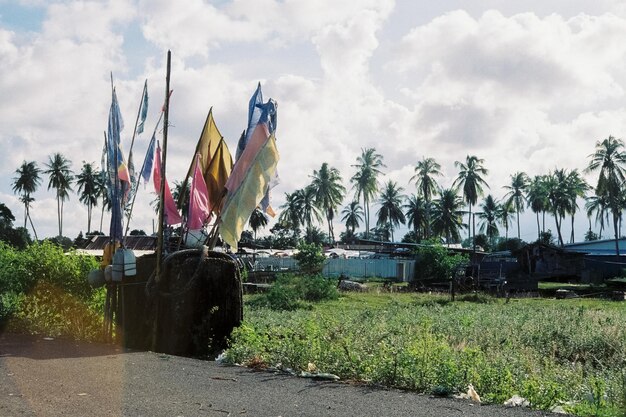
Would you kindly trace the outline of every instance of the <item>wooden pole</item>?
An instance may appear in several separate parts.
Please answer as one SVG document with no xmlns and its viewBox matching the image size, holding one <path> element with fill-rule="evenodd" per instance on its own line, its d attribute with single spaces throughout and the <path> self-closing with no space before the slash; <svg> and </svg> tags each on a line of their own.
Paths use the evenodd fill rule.
<svg viewBox="0 0 626 417">
<path fill-rule="evenodd" d="M 154 302 L 154 318 L 152 332 L 152 350 L 156 351 L 158 347 L 159 310 L 160 306 L 159 299 L 159 285 L 161 278 L 161 272 L 163 252 L 164 203 L 165 185 L 166 160 L 167 150 L 167 138 L 169 118 L 169 100 L 171 64 L 171 51 L 168 49 L 167 58 L 165 95 L 164 114 L 163 143 L 161 167 L 161 185 L 160 190 L 157 242 L 156 255 L 157 253 L 155 277 L 156 289 L 156 294 Z"/>
</svg>

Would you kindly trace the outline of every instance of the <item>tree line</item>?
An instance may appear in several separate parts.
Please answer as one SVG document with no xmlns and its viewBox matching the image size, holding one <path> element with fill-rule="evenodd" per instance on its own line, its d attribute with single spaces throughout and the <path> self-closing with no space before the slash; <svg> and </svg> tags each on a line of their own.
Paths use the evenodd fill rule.
<svg viewBox="0 0 626 417">
<path fill-rule="evenodd" d="M 373 148 L 362 149 L 353 166 L 354 171 L 348 182 L 352 185 L 352 199 L 342 207 L 348 193 L 339 170 L 324 162 L 319 169 L 312 172 L 310 184 L 285 195 L 285 202 L 280 208 L 277 229 L 283 233 L 289 231 L 296 237 L 303 229 L 305 241 L 336 242 L 333 221 L 339 213 L 346 229 L 340 240 L 359 238 L 396 241 L 394 233 L 400 225 L 406 224 L 412 230 L 402 239 L 413 243 L 436 238 L 449 243 L 459 243 L 462 230 L 468 229 L 468 236 L 477 240 L 476 229 L 492 245 L 500 235 L 501 226 L 507 239 L 514 221 L 517 227 L 517 239 L 521 238 L 519 215 L 527 209 L 536 214 L 538 240 L 546 232 L 546 213 L 554 219 L 559 244 L 564 245 L 563 223 L 569 216 L 572 226 L 569 242 L 574 242 L 574 218 L 580 208 L 576 202 L 580 198 L 585 200 L 584 210 L 589 220 L 589 228 L 585 239 L 601 238 L 604 231 L 612 225 L 615 239 L 620 235 L 622 212 L 626 207 L 626 193 L 624 189 L 626 162 L 626 152 L 623 140 L 610 137 L 597 142 L 584 173 L 598 173 L 595 187 L 586 182 L 579 171 L 556 168 L 546 174 L 530 177 L 524 172 L 512 173 L 504 195 L 500 200 L 484 191 L 490 188 L 485 179 L 489 172 L 484 160 L 475 155 L 467 155 L 465 160 L 455 162 L 458 173 L 450 188 L 441 187 L 437 181 L 442 175 L 441 166 L 434 158 L 424 157 L 416 163 L 411 180 L 417 191 L 407 194 L 397 182 L 390 180 L 380 183 L 384 167 L 383 156 Z M 76 174 L 71 170 L 71 160 L 59 153 L 53 153 L 41 169 L 35 161 L 24 161 L 15 172 L 12 187 L 24 205 L 24 229 L 29 223 L 37 240 L 37 235 L 31 216 L 31 204 L 34 200 L 33 194 L 42 183 L 42 176 L 48 176 L 47 188 L 55 190 L 59 236 L 63 236 L 63 206 L 74 186 L 80 202 L 87 206 L 87 230 L 91 232 L 93 209 L 101 204 L 100 231 L 104 213 L 110 206 L 103 173 L 92 163 L 83 162 L 80 172 Z M 256 237 L 257 231 L 268 224 L 267 216 L 256 209 L 248 221 Z M 592 232 L 592 218 L 599 226 L 599 236 Z M 322 232 L 314 225 L 326 222 L 327 233 Z M 372 226 L 372 204 L 378 206 Z M 173 192 L 178 196 L 180 184 L 175 184 Z"/>
</svg>

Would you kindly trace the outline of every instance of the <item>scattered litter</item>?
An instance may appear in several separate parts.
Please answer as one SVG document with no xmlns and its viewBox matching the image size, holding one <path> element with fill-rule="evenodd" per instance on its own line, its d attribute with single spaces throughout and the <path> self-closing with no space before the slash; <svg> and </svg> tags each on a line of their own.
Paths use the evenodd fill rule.
<svg viewBox="0 0 626 417">
<path fill-rule="evenodd" d="M 332 374 L 328 373 L 319 373 L 305 372 L 301 372 L 299 376 L 304 378 L 308 378 L 324 380 L 331 380 L 336 381 L 340 379 L 337 375 Z"/>
<path fill-rule="evenodd" d="M 79 393 L 76 395 L 81 396 L 86 396 L 89 394 L 85 393 Z"/>
<path fill-rule="evenodd" d="M 550 409 L 550 412 L 557 414 L 568 414 L 561 405 L 556 405 Z"/>
<path fill-rule="evenodd" d="M 317 372 L 317 368 L 315 364 L 311 362 L 308 362 L 307 369 L 307 371 L 312 373 Z"/>
<path fill-rule="evenodd" d="M 509 408 L 514 407 L 523 407 L 525 408 L 530 406 L 530 402 L 526 399 L 516 394 L 512 397 L 504 402 L 504 406 Z"/>
<path fill-rule="evenodd" d="M 215 362 L 219 364 L 224 364 L 226 361 L 226 355 L 224 351 L 223 351 L 216 357 Z"/>
<path fill-rule="evenodd" d="M 43 337 L 43 340 L 50 341 L 54 340 L 54 338 L 50 337 Z"/>
</svg>

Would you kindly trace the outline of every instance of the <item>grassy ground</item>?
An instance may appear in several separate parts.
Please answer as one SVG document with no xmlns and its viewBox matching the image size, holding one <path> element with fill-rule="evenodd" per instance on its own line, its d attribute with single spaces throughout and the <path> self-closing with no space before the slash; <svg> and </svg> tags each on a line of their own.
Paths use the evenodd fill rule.
<svg viewBox="0 0 626 417">
<path fill-rule="evenodd" d="M 516 394 L 529 400 L 534 407 L 546 409 L 559 405 L 577 415 L 625 416 L 626 387 L 626 306 L 622 303 L 584 299 L 568 300 L 501 300 L 479 295 L 464 296 L 452 304 L 446 296 L 411 294 L 372 293 L 346 294 L 336 300 L 317 303 L 306 309 L 286 312 L 271 310 L 249 297 L 244 325 L 235 331 L 227 357 L 231 362 L 276 365 L 304 371 L 312 364 L 322 372 L 334 373 L 343 378 L 443 395 L 465 391 L 470 382 L 486 402 L 501 403 Z"/>
</svg>

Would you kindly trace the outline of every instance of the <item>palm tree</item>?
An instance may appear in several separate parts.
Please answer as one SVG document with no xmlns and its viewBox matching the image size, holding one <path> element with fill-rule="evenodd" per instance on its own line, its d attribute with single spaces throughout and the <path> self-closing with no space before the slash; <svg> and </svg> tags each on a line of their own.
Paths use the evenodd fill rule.
<svg viewBox="0 0 626 417">
<path fill-rule="evenodd" d="M 587 216 L 588 216 L 590 220 L 594 213 L 596 214 L 596 223 L 599 223 L 600 227 L 599 232 L 599 239 L 602 239 L 602 233 L 604 229 L 605 225 L 605 218 L 607 217 L 609 210 L 607 197 L 605 196 L 592 195 L 585 198 L 586 200 L 585 207 Z M 591 229 L 591 223 L 590 225 L 590 231 Z"/>
<path fill-rule="evenodd" d="M 545 231 L 545 212 L 548 206 L 546 182 L 546 176 L 542 175 L 539 175 L 534 177 L 529 183 L 526 189 L 527 192 L 526 197 L 527 204 L 536 215 L 538 234 L 538 240 L 540 237 L 542 231 Z M 543 219 L 543 227 L 540 229 L 539 213 L 542 213 Z"/>
<path fill-rule="evenodd" d="M 35 237 L 38 241 L 37 235 L 30 214 L 30 205 L 35 199 L 30 195 L 35 192 L 41 183 L 40 173 L 41 171 L 38 167 L 35 161 L 28 162 L 24 161 L 20 167 L 14 172 L 18 175 L 13 178 L 13 192 L 21 194 L 20 200 L 24 205 L 25 209 L 24 218 L 24 229 L 27 225 L 27 219 L 30 223 Z"/>
<path fill-rule="evenodd" d="M 112 206 L 111 201 L 106 184 L 106 175 L 102 170 L 97 180 L 98 195 L 102 200 L 101 217 L 100 222 L 100 226 L 99 231 L 102 232 L 103 226 L 103 219 L 105 210 L 110 211 Z"/>
<path fill-rule="evenodd" d="M 508 233 L 509 227 L 513 218 L 514 209 L 513 209 L 512 205 L 505 202 L 498 204 L 497 214 L 497 218 L 500 223 L 505 229 L 505 239 L 508 239 Z"/>
<path fill-rule="evenodd" d="M 64 201 L 69 198 L 68 191 L 72 191 L 71 186 L 73 179 L 73 175 L 70 168 L 71 162 L 63 155 L 59 153 L 55 153 L 49 157 L 49 162 L 45 165 L 48 169 L 43 172 L 49 176 L 48 190 L 53 187 L 56 191 L 59 236 L 62 236 L 63 216 L 63 209 Z"/>
<path fill-rule="evenodd" d="M 467 155 L 465 163 L 459 161 L 455 161 L 455 166 L 460 169 L 458 176 L 454 182 L 453 187 L 458 186 L 462 187 L 463 196 L 469 207 L 468 222 L 468 230 L 472 219 L 472 206 L 476 204 L 479 196 L 483 194 L 483 186 L 490 188 L 481 175 L 488 175 L 488 170 L 483 165 L 485 160 L 472 155 Z M 468 235 L 469 237 L 476 232 L 469 230 Z"/>
<path fill-rule="evenodd" d="M 477 215 L 481 221 L 479 224 L 479 231 L 488 237 L 490 245 L 493 246 L 495 239 L 500 234 L 497 226 L 499 205 L 490 193 L 484 200 L 480 207 L 482 211 Z"/>
<path fill-rule="evenodd" d="M 511 184 L 503 187 L 508 190 L 504 197 L 508 203 L 511 203 L 515 210 L 516 214 L 517 231 L 518 239 L 521 239 L 520 229 L 519 214 L 524 211 L 524 203 L 526 199 L 524 193 L 527 188 L 529 181 L 528 175 L 523 172 L 517 172 L 511 176 Z"/>
<path fill-rule="evenodd" d="M 249 224 L 252 229 L 254 233 L 254 238 L 255 244 L 257 239 L 257 231 L 260 229 L 265 227 L 268 223 L 268 219 L 263 211 L 257 207 L 251 214 L 249 220 Z"/>
<path fill-rule="evenodd" d="M 621 212 L 624 207 L 623 200 L 621 197 L 621 188 L 626 178 L 626 153 L 624 150 L 624 142 L 620 139 L 610 136 L 602 141 L 596 141 L 595 152 L 589 155 L 590 161 L 588 166 L 585 171 L 592 172 L 599 170 L 599 176 L 596 188 L 596 195 L 606 197 L 608 202 L 608 206 L 612 214 L 614 230 L 616 255 L 619 256 L 619 238 L 618 223 L 620 219 Z"/>
<path fill-rule="evenodd" d="M 412 226 L 415 234 L 416 242 L 419 243 L 423 238 L 427 237 L 428 222 L 428 218 L 431 204 L 422 197 L 418 195 L 414 195 L 407 197 L 405 206 L 402 206 L 406 209 L 405 216 L 406 214 L 407 223 Z"/>
<path fill-rule="evenodd" d="M 555 219 L 555 223 L 557 230 L 558 237 L 560 246 L 564 246 L 564 242 L 561 231 L 562 221 L 567 213 L 571 212 L 571 200 L 568 181 L 568 175 L 565 169 L 556 169 L 546 177 L 546 182 L 548 202 L 548 207 Z"/>
<path fill-rule="evenodd" d="M 352 235 L 354 235 L 355 229 L 359 227 L 361 221 L 363 221 L 363 210 L 358 201 L 353 201 L 342 210 L 342 221 L 345 222 L 346 229 L 350 231 Z"/>
<path fill-rule="evenodd" d="M 394 226 L 405 223 L 405 216 L 402 210 L 402 203 L 403 197 L 401 194 L 403 188 L 393 181 L 389 180 L 385 185 L 378 201 L 380 208 L 377 213 L 378 218 L 377 223 L 378 226 L 388 225 L 391 235 L 391 240 L 394 241 Z"/>
<path fill-rule="evenodd" d="M 286 203 L 280 206 L 281 212 L 278 219 L 279 223 L 294 230 L 294 231 L 299 230 L 300 226 L 302 223 L 301 213 L 301 209 L 298 204 L 301 199 L 298 194 L 302 192 L 302 190 L 298 190 L 290 194 L 285 192 Z"/>
<path fill-rule="evenodd" d="M 295 203 L 299 209 L 301 222 L 307 226 L 307 237 L 309 242 L 313 235 L 312 224 L 314 220 L 321 222 L 322 218 L 315 200 L 315 191 L 312 186 L 309 185 L 303 189 L 295 191 Z"/>
<path fill-rule="evenodd" d="M 318 206 L 326 215 L 330 240 L 334 242 L 334 236 L 333 219 L 336 212 L 337 208 L 341 203 L 346 192 L 345 188 L 341 183 L 342 179 L 338 169 L 329 167 L 328 163 L 324 162 L 319 171 L 315 170 L 312 176 L 313 180 L 311 184 L 315 194 L 315 199 Z"/>
<path fill-rule="evenodd" d="M 568 174 L 566 179 L 568 195 L 570 199 L 569 209 L 568 212 L 571 216 L 571 228 L 570 243 L 574 243 L 575 239 L 574 230 L 574 218 L 578 208 L 577 201 L 578 198 L 584 198 L 586 193 L 590 188 L 586 181 L 581 176 L 577 169 L 574 169 Z"/>
<path fill-rule="evenodd" d="M 76 176 L 76 183 L 78 187 L 79 197 L 79 201 L 86 205 L 88 213 L 87 230 L 88 234 L 91 230 L 92 211 L 93 207 L 97 205 L 98 198 L 100 194 L 99 183 L 98 178 L 100 173 L 95 173 L 93 164 L 83 161 L 83 166 L 80 173 Z"/>
<path fill-rule="evenodd" d="M 463 200 L 458 194 L 458 189 L 453 187 L 448 189 L 441 189 L 439 192 L 439 198 L 434 201 L 433 212 L 433 231 L 441 236 L 445 236 L 448 247 L 451 242 L 460 240 L 460 229 L 464 226 L 462 222 L 462 213 Z"/>
<path fill-rule="evenodd" d="M 434 177 L 437 176 L 441 176 L 441 166 L 432 158 L 423 157 L 423 159 L 417 163 L 414 170 L 415 174 L 411 179 L 411 181 L 415 181 L 418 191 L 424 199 L 426 203 L 426 222 L 425 237 L 428 237 L 429 233 L 430 213 L 430 204 L 432 197 L 437 193 L 438 185 Z"/>
<path fill-rule="evenodd" d="M 357 164 L 352 166 L 357 167 L 357 171 L 350 180 L 354 185 L 356 192 L 355 199 L 359 199 L 362 195 L 365 216 L 366 238 L 369 236 L 370 214 L 369 202 L 378 190 L 377 176 L 381 173 L 380 168 L 385 166 L 382 161 L 382 155 L 378 154 L 374 148 L 367 148 L 362 150 L 361 156 L 357 157 Z"/>
</svg>

